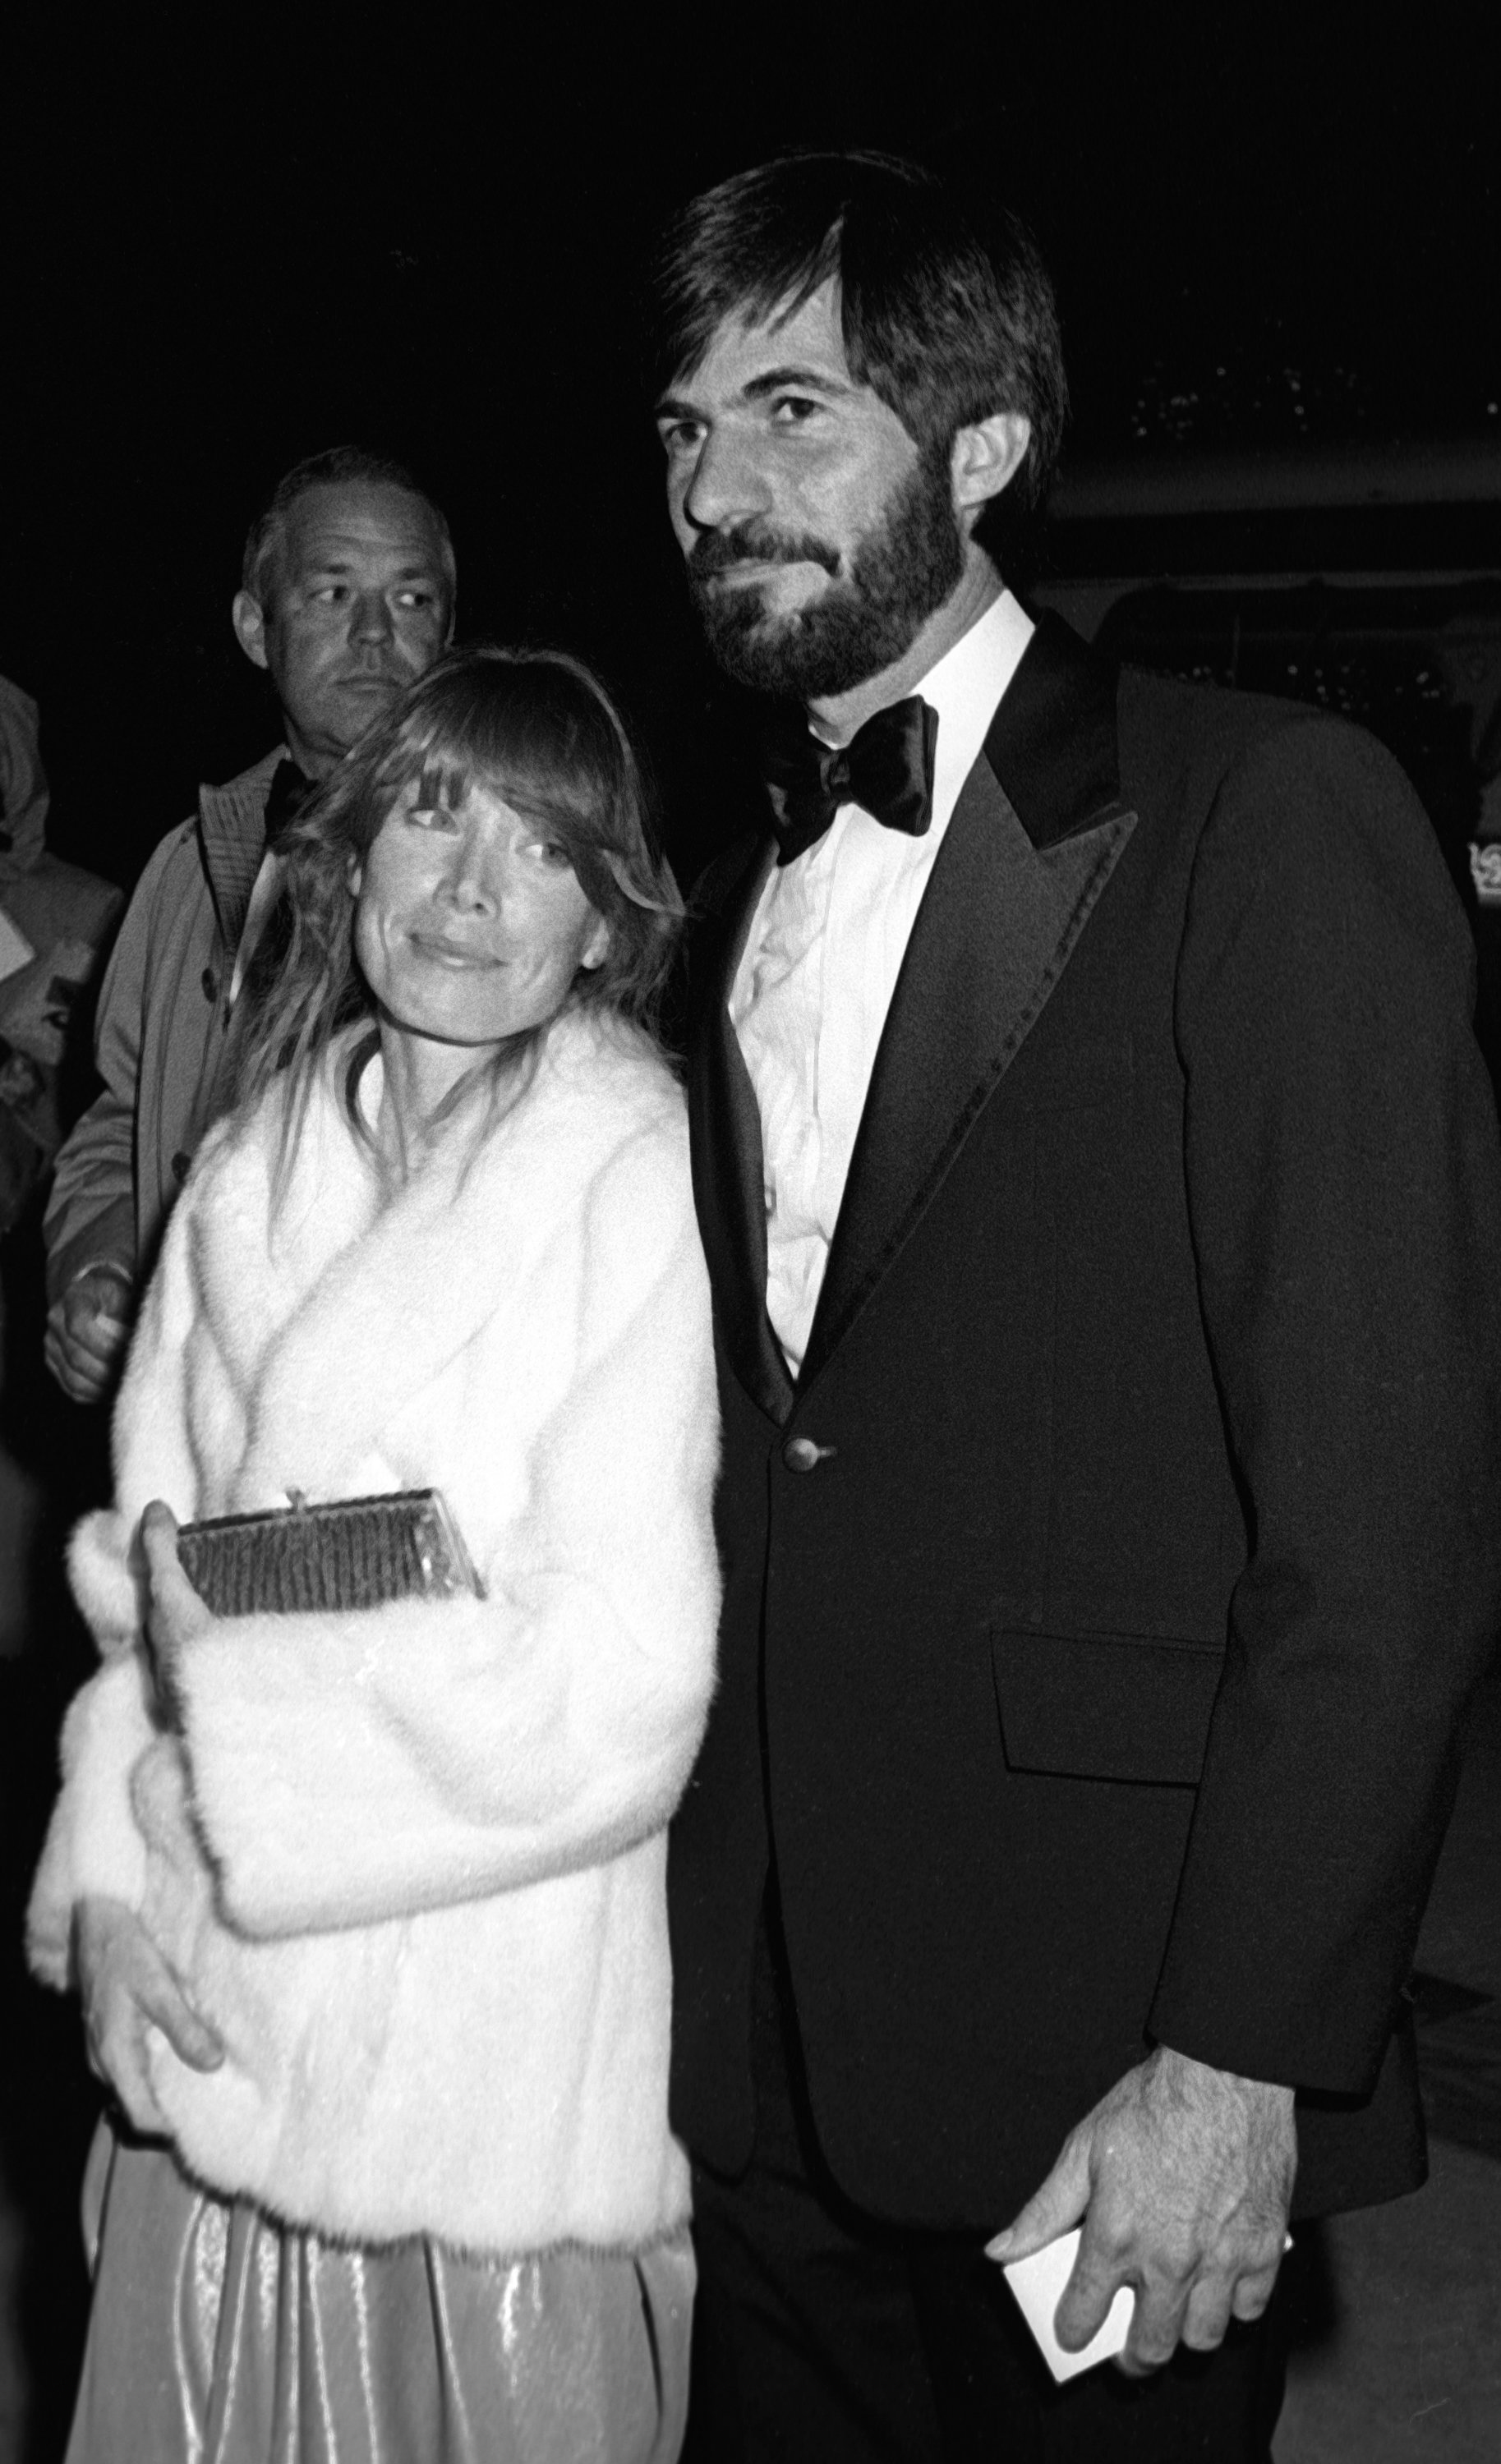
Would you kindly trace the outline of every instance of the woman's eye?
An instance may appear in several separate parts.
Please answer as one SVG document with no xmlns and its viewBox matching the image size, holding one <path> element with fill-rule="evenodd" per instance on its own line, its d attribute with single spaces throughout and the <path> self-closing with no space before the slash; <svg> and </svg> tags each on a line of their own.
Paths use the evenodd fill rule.
<svg viewBox="0 0 1501 2464">
<path fill-rule="evenodd" d="M 551 870 L 571 870 L 573 863 L 572 855 L 566 844 L 558 839 L 540 836 L 523 842 L 519 851 L 524 859 L 541 869 Z"/>
</svg>

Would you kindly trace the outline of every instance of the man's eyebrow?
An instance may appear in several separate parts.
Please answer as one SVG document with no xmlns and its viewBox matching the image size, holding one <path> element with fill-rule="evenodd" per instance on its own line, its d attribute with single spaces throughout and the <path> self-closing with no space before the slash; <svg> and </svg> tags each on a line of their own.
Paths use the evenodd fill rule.
<svg viewBox="0 0 1501 2464">
<path fill-rule="evenodd" d="M 759 402 L 773 393 L 787 390 L 821 393 L 828 398 L 850 398 L 858 388 L 825 369 L 797 364 L 783 364 L 759 373 L 740 387 L 740 399 L 747 402 Z M 690 398 L 667 395 L 656 405 L 656 418 L 692 418 L 703 415 Z"/>
<path fill-rule="evenodd" d="M 742 389 L 742 399 L 759 401 L 773 392 L 784 390 L 816 391 L 834 398 L 848 397 L 857 389 L 852 385 L 827 370 L 801 365 L 783 365 L 765 371 L 749 381 Z"/>
</svg>

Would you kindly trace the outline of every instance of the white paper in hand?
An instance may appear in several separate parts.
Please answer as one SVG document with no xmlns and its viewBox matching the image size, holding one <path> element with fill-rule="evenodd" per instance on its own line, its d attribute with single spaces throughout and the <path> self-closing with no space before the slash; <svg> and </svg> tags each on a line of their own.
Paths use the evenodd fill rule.
<svg viewBox="0 0 1501 2464">
<path fill-rule="evenodd" d="M 1054 2312 L 1071 2275 L 1081 2239 L 1081 2228 L 1075 2228 L 1029 2256 L 1004 2265 L 1003 2272 L 1055 2379 L 1061 2382 L 1115 2355 L 1124 2348 L 1134 2313 L 1136 2290 L 1127 2284 L 1117 2290 L 1104 2323 L 1088 2344 L 1076 2353 L 1061 2347 L 1054 2332 Z M 1284 2234 L 1284 2255 L 1292 2248 L 1292 2235 Z"/>
<path fill-rule="evenodd" d="M 1117 2290 L 1102 2327 L 1083 2349 L 1073 2353 L 1060 2346 L 1054 2331 L 1054 2312 L 1073 2268 L 1081 2238 L 1081 2228 L 1075 2228 L 1030 2255 L 1004 2265 L 1003 2272 L 1055 2380 L 1061 2382 L 1117 2354 L 1125 2345 L 1135 2306 L 1135 2289 L 1126 2284 Z"/>
</svg>

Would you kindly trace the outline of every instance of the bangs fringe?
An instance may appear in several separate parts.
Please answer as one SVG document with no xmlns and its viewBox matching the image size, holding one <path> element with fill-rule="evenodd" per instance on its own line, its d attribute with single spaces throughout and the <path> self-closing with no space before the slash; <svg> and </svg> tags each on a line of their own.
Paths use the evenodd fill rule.
<svg viewBox="0 0 1501 2464">
<path fill-rule="evenodd" d="M 610 927 L 604 961 L 579 977 L 568 999 L 575 1004 L 612 1011 L 657 1042 L 656 1019 L 684 910 L 653 825 L 641 766 L 624 724 L 598 678 L 568 653 L 477 645 L 446 654 L 333 775 L 296 821 L 285 842 L 280 893 L 247 971 L 234 1025 L 233 1102 L 246 1102 L 279 1080 L 285 1171 L 300 1132 L 313 1081 L 335 1037 L 376 1013 L 353 951 L 354 882 L 395 804 L 414 787 L 420 810 L 457 811 L 479 786 L 551 831 L 567 849 L 585 897 Z M 493 1083 L 514 1083 L 515 1050 Z"/>
</svg>

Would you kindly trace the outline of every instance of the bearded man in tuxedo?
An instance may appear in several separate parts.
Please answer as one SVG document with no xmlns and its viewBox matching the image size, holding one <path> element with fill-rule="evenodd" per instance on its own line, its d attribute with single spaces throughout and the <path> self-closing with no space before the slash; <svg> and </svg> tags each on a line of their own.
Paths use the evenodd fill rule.
<svg viewBox="0 0 1501 2464">
<path fill-rule="evenodd" d="M 727 1584 L 718 1698 L 672 1843 L 675 2123 L 696 2159 L 701 2330 L 694 2438 L 707 2457 L 1267 2457 L 1283 2384 L 1277 2281 L 1289 2219 L 1395 2195 L 1423 2175 L 1406 1975 L 1454 1782 L 1456 1722 L 1499 1615 L 1501 1155 L 1470 1016 L 1471 951 L 1430 829 L 1399 770 L 1359 732 L 1300 709 L 1112 668 L 1007 588 L 1056 453 L 1066 392 L 1049 284 L 1019 226 L 987 250 L 926 175 L 881 158 L 809 156 L 741 174 L 685 209 L 660 256 L 659 410 L 673 522 L 711 648 L 767 702 L 768 828 L 710 869 L 693 957 L 691 1094 L 697 1199 L 715 1290 L 725 1441 L 719 1521 Z M 1051 2385 L 999 2269 L 1080 2224 L 1083 2237 L 1055 2321 L 1065 2347 L 1088 2343 L 1123 2285 L 1137 2297 L 1121 2364 Z"/>
</svg>

